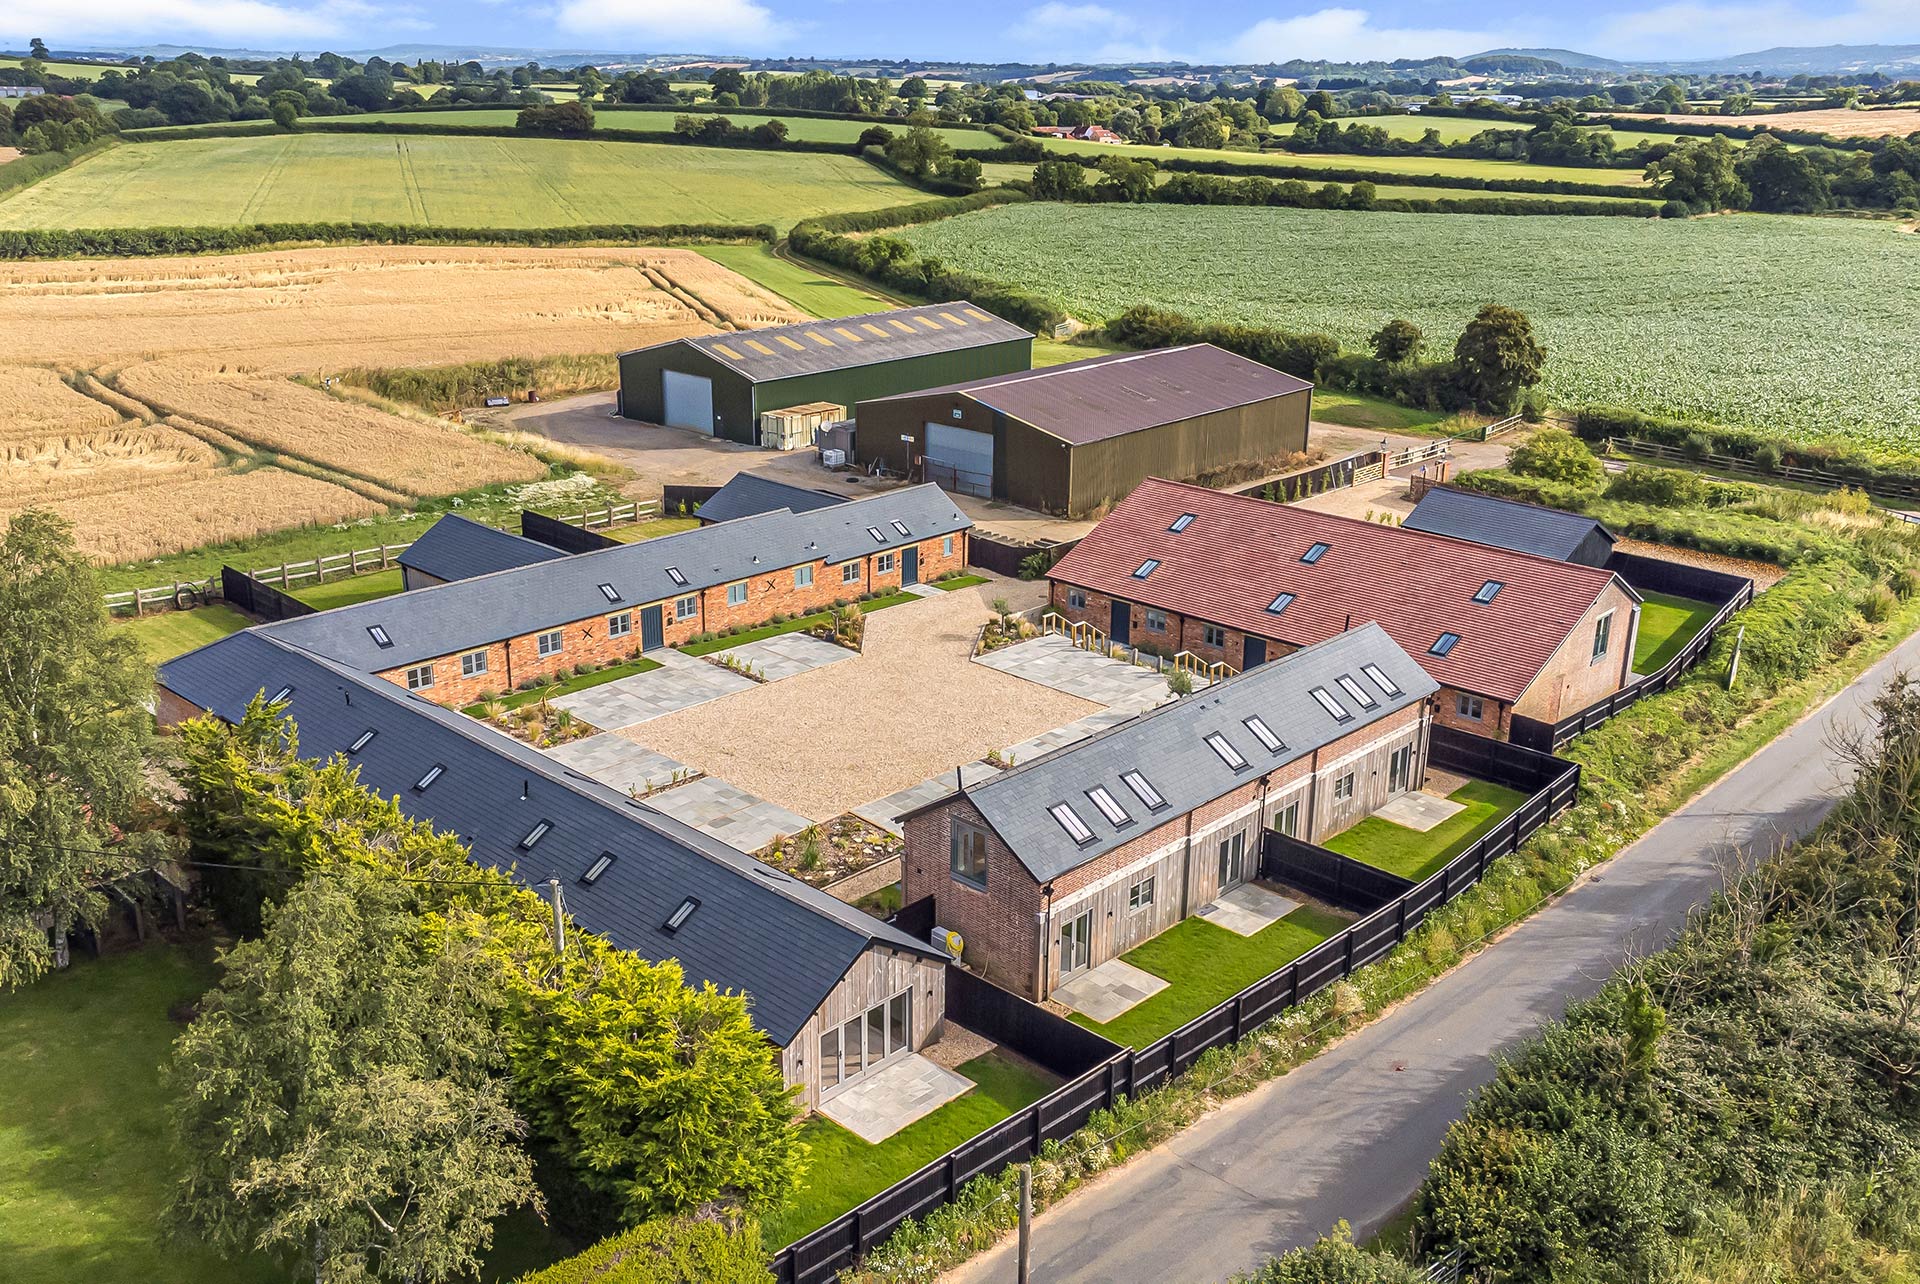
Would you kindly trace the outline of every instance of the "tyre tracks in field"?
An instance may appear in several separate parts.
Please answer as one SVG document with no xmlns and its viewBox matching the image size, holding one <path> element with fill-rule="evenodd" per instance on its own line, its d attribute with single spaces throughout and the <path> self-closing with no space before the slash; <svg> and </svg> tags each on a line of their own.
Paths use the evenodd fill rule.
<svg viewBox="0 0 1920 1284">
<path fill-rule="evenodd" d="M 424 189 L 420 182 L 411 147 L 406 138 L 396 138 L 395 143 L 397 161 L 401 172 L 402 186 L 410 214 L 416 214 L 420 223 L 430 225 L 431 217 L 427 207 Z"/>
<path fill-rule="evenodd" d="M 506 145 L 510 140 L 494 139 L 494 149 L 506 165 L 519 171 L 535 186 L 545 191 L 560 209 L 577 222 L 583 224 L 595 222 L 572 203 L 561 187 L 530 162 Z"/>
<path fill-rule="evenodd" d="M 263 222 L 259 214 L 260 208 L 271 188 L 275 186 L 289 164 L 297 139 L 290 135 L 284 141 L 282 146 L 264 170 L 254 189 L 243 206 L 237 221 L 243 224 Z"/>
</svg>

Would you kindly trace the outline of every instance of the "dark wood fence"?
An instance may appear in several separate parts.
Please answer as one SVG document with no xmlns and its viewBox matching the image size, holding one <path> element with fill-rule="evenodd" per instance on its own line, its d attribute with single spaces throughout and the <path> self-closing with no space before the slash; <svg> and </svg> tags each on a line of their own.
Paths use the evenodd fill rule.
<svg viewBox="0 0 1920 1284">
<path fill-rule="evenodd" d="M 718 493 L 720 486 L 664 485 L 660 512 L 664 516 L 692 515 L 697 508 Z"/>
<path fill-rule="evenodd" d="M 1751 601 L 1752 581 L 1746 577 L 1660 558 L 1615 551 L 1608 558 L 1604 568 L 1616 573 L 1636 590 L 1671 595 L 1722 606 L 1744 594 Z"/>
<path fill-rule="evenodd" d="M 1023 562 L 1037 552 L 1049 553 L 1049 566 L 1063 557 L 1077 544 L 1077 540 L 1050 543 L 1030 544 L 998 539 L 975 530 L 968 534 L 968 564 L 1006 577 L 1018 577 Z"/>
<path fill-rule="evenodd" d="M 530 510 L 523 510 L 520 517 L 521 535 L 571 554 L 585 553 L 618 546 L 622 542 L 609 536 L 561 521 Z"/>
<path fill-rule="evenodd" d="M 1796 483 L 1834 489 L 1860 489 L 1877 496 L 1907 500 L 1920 499 L 1920 481 L 1910 476 L 1850 475 L 1784 464 L 1768 469 L 1748 458 L 1713 453 L 1697 454 L 1666 444 L 1612 436 L 1604 443 L 1609 450 L 1657 459 L 1661 461 L 1767 478 L 1779 478 Z"/>
<path fill-rule="evenodd" d="M 1285 834 L 1270 832 L 1265 835 L 1260 867 L 1261 876 L 1297 888 L 1330 905 L 1357 913 L 1369 913 L 1412 889 L 1412 881 Z"/>
<path fill-rule="evenodd" d="M 260 620 L 269 622 L 316 614 L 315 608 L 272 586 L 230 566 L 222 566 L 220 576 L 223 597 L 232 606 Z"/>
</svg>

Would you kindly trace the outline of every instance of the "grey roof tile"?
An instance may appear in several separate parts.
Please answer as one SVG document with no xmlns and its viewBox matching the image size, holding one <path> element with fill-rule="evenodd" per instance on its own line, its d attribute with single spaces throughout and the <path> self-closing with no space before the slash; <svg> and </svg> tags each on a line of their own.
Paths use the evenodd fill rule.
<svg viewBox="0 0 1920 1284">
<path fill-rule="evenodd" d="M 722 522 L 785 509 L 795 513 L 807 512 L 849 501 L 849 497 L 781 482 L 747 473 L 741 473 L 732 478 L 696 510 L 695 516 L 706 522 Z"/>
</svg>

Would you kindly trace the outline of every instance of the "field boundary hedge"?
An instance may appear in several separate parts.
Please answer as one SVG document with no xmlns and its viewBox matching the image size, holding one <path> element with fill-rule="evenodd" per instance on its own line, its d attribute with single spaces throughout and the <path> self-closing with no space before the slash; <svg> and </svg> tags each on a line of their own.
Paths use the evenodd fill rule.
<svg viewBox="0 0 1920 1284">
<path fill-rule="evenodd" d="M 1317 189 L 1299 180 L 1256 177 L 1237 179 L 1206 175 L 1177 174 L 1152 189 L 1151 202 L 1166 204 L 1316 208 L 1409 213 L 1642 217 L 1657 217 L 1661 207 L 1656 199 L 1633 199 L 1580 201 L 1518 196 L 1416 198 L 1355 195 L 1356 183 L 1342 193 L 1331 184 Z"/>
<path fill-rule="evenodd" d="M 1920 457 L 1877 450 L 1848 439 L 1804 441 L 1751 429 L 1652 415 L 1621 407 L 1588 405 L 1573 409 L 1573 430 L 1584 439 L 1594 443 L 1615 436 L 1674 447 L 1700 458 L 1713 453 L 1749 461 L 1771 474 L 1784 465 L 1826 473 L 1838 483 L 1850 483 L 1871 491 L 1882 485 L 1904 488 L 1920 487 Z"/>
<path fill-rule="evenodd" d="M 48 152 L 21 156 L 12 161 L 0 166 L 0 198 L 35 184 L 117 144 L 118 138 L 106 136 L 69 151 Z"/>
<path fill-rule="evenodd" d="M 149 227 L 141 228 L 0 230 L 0 261 L 86 257 L 142 257 L 248 251 L 286 245 L 505 245 L 551 247 L 592 244 L 647 245 L 706 243 L 777 242 L 777 231 L 772 225 L 686 224 L 648 226 L 607 224 L 518 229 L 463 228 L 369 223 L 259 223 L 226 227 Z"/>
<path fill-rule="evenodd" d="M 300 121 L 292 131 L 255 128 L 252 122 L 202 127 L 159 127 L 131 132 L 124 136 L 131 142 L 149 144 L 217 138 L 328 134 L 542 139 L 581 142 L 626 142 L 804 153 L 850 155 L 860 150 L 854 142 L 785 139 L 775 143 L 755 138 L 749 129 L 719 138 L 681 134 L 671 130 L 657 131 L 597 128 L 584 135 L 561 135 L 509 126 L 489 125 L 468 127 L 455 124 L 378 121 L 357 121 L 350 118 L 319 118 Z"/>
</svg>

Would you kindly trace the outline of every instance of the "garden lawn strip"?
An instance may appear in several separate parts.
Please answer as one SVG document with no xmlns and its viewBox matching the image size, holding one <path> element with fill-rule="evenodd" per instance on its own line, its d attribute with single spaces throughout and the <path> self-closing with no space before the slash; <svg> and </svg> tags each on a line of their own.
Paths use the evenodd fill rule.
<svg viewBox="0 0 1920 1284">
<path fill-rule="evenodd" d="M 962 575 L 953 578 L 934 582 L 934 587 L 949 592 L 986 583 L 987 577 L 976 575 Z"/>
<path fill-rule="evenodd" d="M 476 717 L 489 704 L 497 704 L 503 709 L 516 709 L 532 703 L 588 689 L 623 678 L 652 671 L 662 667 L 658 661 L 641 657 L 633 660 L 553 683 L 503 696 L 491 702 L 482 701 L 466 706 L 462 711 Z"/>
<path fill-rule="evenodd" d="M 597 532 L 623 543 L 636 543 L 666 535 L 677 534 L 697 528 L 701 523 L 694 517 L 659 517 L 653 519 L 622 526 L 601 529 Z"/>
<path fill-rule="evenodd" d="M 691 656 L 703 656 L 721 653 L 755 642 L 832 623 L 832 612 L 819 612 L 779 623 L 684 644 L 677 648 L 683 654 Z"/>
<path fill-rule="evenodd" d="M 403 591 L 402 574 L 398 567 L 383 571 L 343 577 L 291 589 L 291 596 L 319 610 L 326 610 L 381 598 Z"/>
<path fill-rule="evenodd" d="M 1705 627 L 1717 609 L 1708 603 L 1652 592 L 1641 592 L 1642 604 L 1633 660 L 1633 672 L 1644 674 L 1655 672 L 1670 660 Z"/>
<path fill-rule="evenodd" d="M 1313 390 L 1310 414 L 1313 420 L 1342 426 L 1405 433 L 1441 430 L 1451 417 L 1445 412 L 1414 408 L 1371 396 L 1318 387 Z"/>
<path fill-rule="evenodd" d="M 253 622 L 233 608 L 223 604 L 212 604 L 189 610 L 168 610 L 126 619 L 115 626 L 134 638 L 143 658 L 156 665 L 247 627 Z"/>
<path fill-rule="evenodd" d="M 1522 804 L 1528 795 L 1484 781 L 1473 781 L 1447 795 L 1451 800 L 1465 805 L 1462 810 L 1424 833 L 1373 815 L 1322 843 L 1327 849 L 1418 883 L 1442 867 L 1491 827 Z"/>
</svg>

